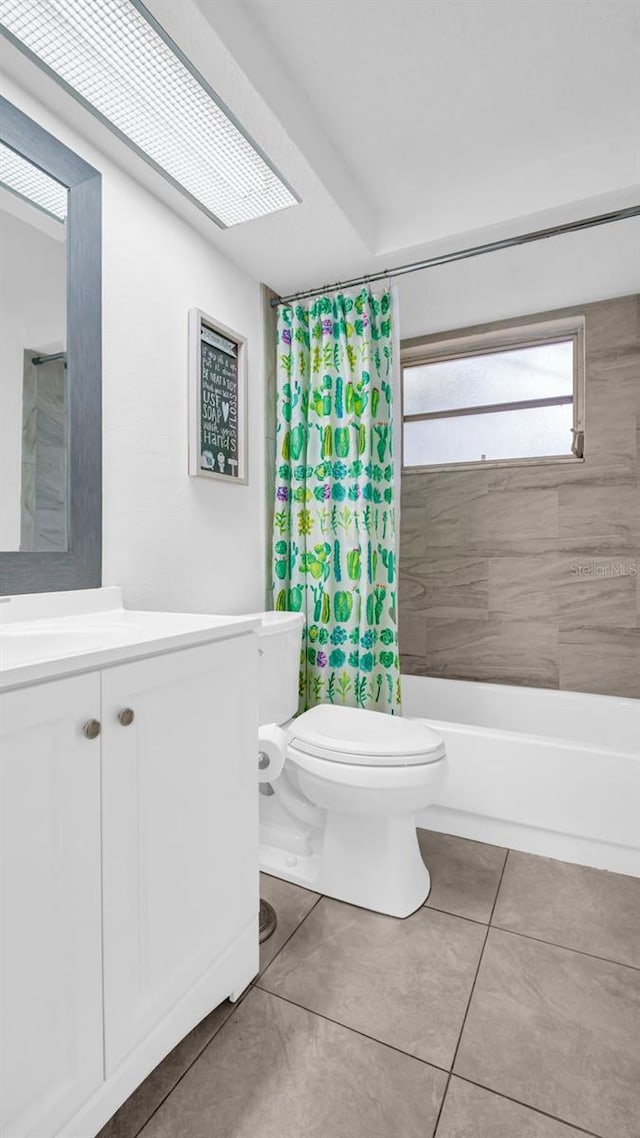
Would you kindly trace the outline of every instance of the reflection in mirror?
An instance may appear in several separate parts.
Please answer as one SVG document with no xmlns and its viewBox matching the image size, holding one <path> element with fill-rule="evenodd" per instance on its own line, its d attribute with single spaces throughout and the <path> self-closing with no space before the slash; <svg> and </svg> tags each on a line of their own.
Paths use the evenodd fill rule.
<svg viewBox="0 0 640 1138">
<path fill-rule="evenodd" d="M 69 526 L 68 397 L 66 362 L 66 236 L 67 188 L 0 142 L 0 551 L 67 551 Z"/>
</svg>

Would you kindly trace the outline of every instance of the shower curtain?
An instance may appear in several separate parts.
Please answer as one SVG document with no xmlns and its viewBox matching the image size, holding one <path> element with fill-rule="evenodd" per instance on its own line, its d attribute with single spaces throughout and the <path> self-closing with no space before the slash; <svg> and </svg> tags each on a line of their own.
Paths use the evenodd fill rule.
<svg viewBox="0 0 640 1138">
<path fill-rule="evenodd" d="M 302 611 L 305 617 L 300 677 L 300 711 L 322 702 L 400 713 L 400 682 L 397 631 L 396 513 L 393 444 L 393 302 L 390 290 L 375 295 L 366 287 L 355 293 L 326 294 L 305 305 L 279 306 L 277 328 L 277 460 L 273 550 L 275 609 Z"/>
</svg>

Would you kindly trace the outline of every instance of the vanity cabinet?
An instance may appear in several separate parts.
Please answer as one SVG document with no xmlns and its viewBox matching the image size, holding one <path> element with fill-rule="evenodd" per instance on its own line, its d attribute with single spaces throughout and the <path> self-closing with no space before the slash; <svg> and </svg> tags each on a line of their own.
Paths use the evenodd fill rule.
<svg viewBox="0 0 640 1138">
<path fill-rule="evenodd" d="M 100 716 L 100 675 L 94 673 L 4 693 L 0 698 L 0 969 L 3 984 L 0 999 L 0 1132 L 4 1138 L 50 1138 L 100 1085 L 103 1079 L 100 862 L 100 742 L 87 740 L 81 730 L 86 719 Z"/>
<path fill-rule="evenodd" d="M 248 926 L 257 914 L 257 839 L 257 763 L 246 760 L 256 749 L 257 724 L 248 709 L 242 671 L 246 649 L 242 638 L 123 665 L 102 673 L 103 754 L 103 846 L 105 1018 L 105 1060 L 107 1076 L 224 952 L 235 930 Z M 124 708 L 134 711 L 133 722 L 123 727 L 118 719 Z"/>
<path fill-rule="evenodd" d="M 0 764 L 2 875 L 0 944 L 3 984 L 0 1035 L 1 1138 L 90 1138 L 181 1037 L 223 999 L 238 996 L 258 969 L 258 879 L 256 637 L 246 634 L 126 662 L 97 671 L 5 692 L 0 697 L 2 748 Z"/>
</svg>

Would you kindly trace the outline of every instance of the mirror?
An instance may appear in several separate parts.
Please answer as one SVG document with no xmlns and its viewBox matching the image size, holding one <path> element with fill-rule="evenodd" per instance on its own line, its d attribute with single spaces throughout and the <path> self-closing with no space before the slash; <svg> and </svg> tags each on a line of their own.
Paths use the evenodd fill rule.
<svg viewBox="0 0 640 1138">
<path fill-rule="evenodd" d="M 0 96 L 0 595 L 97 587 L 101 582 L 101 178 L 93 167 L 5 99 Z"/>
<path fill-rule="evenodd" d="M 68 401 L 66 357 L 66 244 L 67 189 L 0 142 L 0 551 L 66 551 L 68 547 Z"/>
</svg>

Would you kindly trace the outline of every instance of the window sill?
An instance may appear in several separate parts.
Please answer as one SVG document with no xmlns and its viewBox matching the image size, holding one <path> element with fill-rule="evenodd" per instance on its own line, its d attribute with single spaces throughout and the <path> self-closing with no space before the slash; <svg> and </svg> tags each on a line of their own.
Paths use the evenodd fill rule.
<svg viewBox="0 0 640 1138">
<path fill-rule="evenodd" d="M 463 463 L 454 463 L 430 465 L 410 466 L 402 465 L 401 474 L 411 474 L 462 471 L 477 471 L 481 469 L 561 465 L 572 464 L 583 465 L 585 460 L 572 455 L 561 455 L 559 456 L 544 456 L 524 458 L 493 460 L 481 460 Z"/>
</svg>

